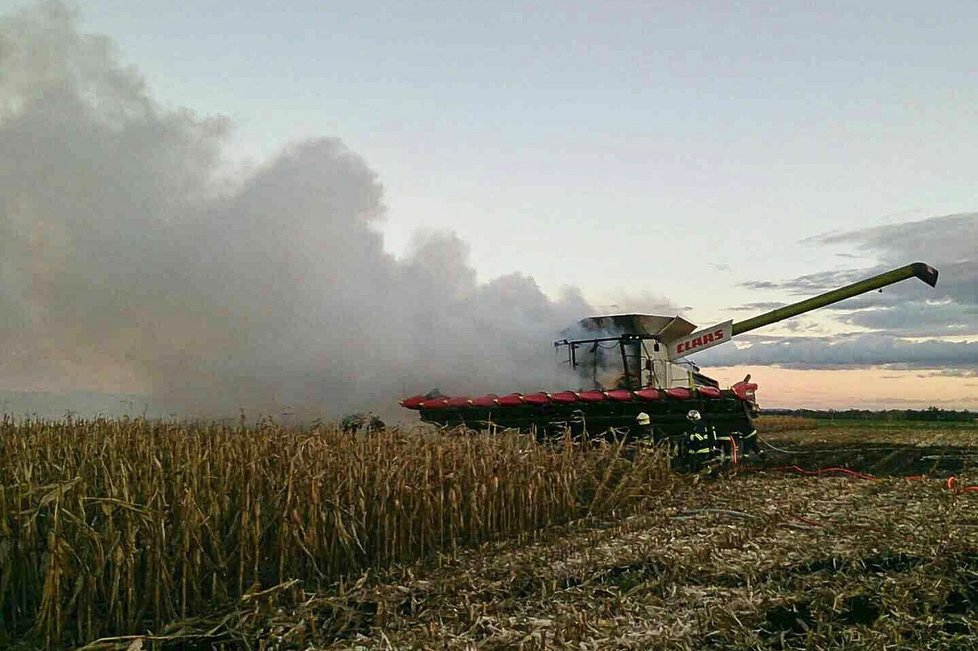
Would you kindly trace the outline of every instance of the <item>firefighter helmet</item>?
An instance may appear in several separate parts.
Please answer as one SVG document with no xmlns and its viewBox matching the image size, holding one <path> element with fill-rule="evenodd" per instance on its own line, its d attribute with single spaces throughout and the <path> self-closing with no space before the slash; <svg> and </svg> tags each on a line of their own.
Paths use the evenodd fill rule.
<svg viewBox="0 0 978 651">
<path fill-rule="evenodd" d="M 698 410 L 693 409 L 688 412 L 687 416 L 688 420 L 695 423 L 701 420 L 701 416 Z"/>
</svg>

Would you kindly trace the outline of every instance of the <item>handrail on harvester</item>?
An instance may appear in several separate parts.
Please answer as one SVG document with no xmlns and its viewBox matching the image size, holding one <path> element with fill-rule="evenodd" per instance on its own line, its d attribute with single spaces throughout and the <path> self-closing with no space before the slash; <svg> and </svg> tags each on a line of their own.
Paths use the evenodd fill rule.
<svg viewBox="0 0 978 651">
<path fill-rule="evenodd" d="M 914 277 L 933 287 L 937 285 L 938 271 L 926 263 L 915 262 L 819 295 L 742 321 L 733 323 L 731 335 L 735 336 L 815 309 Z"/>
</svg>

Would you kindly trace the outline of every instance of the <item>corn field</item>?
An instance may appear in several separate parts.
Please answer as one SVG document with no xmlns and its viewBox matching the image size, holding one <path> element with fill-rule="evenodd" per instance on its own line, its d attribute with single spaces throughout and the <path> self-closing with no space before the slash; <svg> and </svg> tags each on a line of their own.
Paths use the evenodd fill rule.
<svg viewBox="0 0 978 651">
<path fill-rule="evenodd" d="M 174 423 L 132 419 L 111 420 L 17 421 L 0 419 L 0 647 L 21 639 L 51 648 L 84 643 L 103 636 L 139 633 L 212 611 L 216 606 L 294 579 L 310 591 L 372 568 L 412 561 L 494 539 L 521 536 L 546 526 L 585 517 L 618 514 L 637 507 L 672 481 L 665 455 L 649 447 L 625 452 L 621 443 L 542 444 L 522 434 L 448 433 L 391 429 L 373 433 L 348 434 L 328 425 L 290 429 L 265 420 L 252 426 L 215 423 Z"/>
</svg>

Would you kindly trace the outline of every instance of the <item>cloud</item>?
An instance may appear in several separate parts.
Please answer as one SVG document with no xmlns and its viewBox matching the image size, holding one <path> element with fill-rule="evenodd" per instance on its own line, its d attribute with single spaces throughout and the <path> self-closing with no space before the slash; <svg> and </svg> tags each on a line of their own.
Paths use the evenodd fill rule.
<svg viewBox="0 0 978 651">
<path fill-rule="evenodd" d="M 843 319 L 855 325 L 920 335 L 955 334 L 978 335 L 978 213 L 965 213 L 865 229 L 846 234 L 827 235 L 815 240 L 818 244 L 831 245 L 853 241 L 860 249 L 878 254 L 885 266 L 894 266 L 904 261 L 923 260 L 938 268 L 941 274 L 937 288 L 933 292 L 925 287 L 902 283 L 884 291 L 877 304 L 886 310 L 856 312 Z"/>
<path fill-rule="evenodd" d="M 848 245 L 876 256 L 881 262 L 873 268 L 860 270 L 833 270 L 804 275 L 784 282 L 750 282 L 745 287 L 766 291 L 777 290 L 801 297 L 812 296 L 913 261 L 926 261 L 940 270 L 938 286 L 932 289 L 914 280 L 905 281 L 876 292 L 846 300 L 824 309 L 840 323 L 889 335 L 907 338 L 934 337 L 978 337 L 978 212 L 943 216 L 840 233 L 833 233 L 806 240 L 809 244 L 822 247 Z"/>
<path fill-rule="evenodd" d="M 121 392 L 147 391 L 161 410 L 189 415 L 218 415 L 287 409 L 300 414 L 335 416 L 354 409 L 395 407 L 397 398 L 437 386 L 449 392 L 531 390 L 553 383 L 552 337 L 590 309 L 575 290 L 551 301 L 530 277 L 514 274 L 480 284 L 469 262 L 467 246 L 451 233 L 419 234 L 411 253 L 401 260 L 385 253 L 377 227 L 385 217 L 382 184 L 366 163 L 337 139 L 322 138 L 293 144 L 248 177 L 235 177 L 224 161 L 229 121 L 160 108 L 136 71 L 120 63 L 110 40 L 78 33 L 74 13 L 56 1 L 0 20 L 0 359 L 2 389 L 80 389 Z"/>
<path fill-rule="evenodd" d="M 781 302 L 755 302 L 734 306 L 726 307 L 727 311 L 744 311 L 757 312 L 759 313 L 776 309 L 782 307 L 787 304 Z"/>
<path fill-rule="evenodd" d="M 913 279 L 824 308 L 841 324 L 874 331 L 870 334 L 782 338 L 748 334 L 737 341 L 751 343 L 749 347 L 719 347 L 699 355 L 697 362 L 720 365 L 734 364 L 778 365 L 795 368 L 831 368 L 879 366 L 884 365 L 905 368 L 942 369 L 951 374 L 973 374 L 978 366 L 978 343 L 940 340 L 941 337 L 978 338 L 978 213 L 966 213 L 825 235 L 807 240 L 810 245 L 824 247 L 845 244 L 874 255 L 881 261 L 876 267 L 860 270 L 832 270 L 808 274 L 783 282 L 746 282 L 745 287 L 766 291 L 777 290 L 801 297 L 812 296 L 914 261 L 926 261 L 940 270 L 940 279 L 935 290 Z M 745 309 L 772 309 L 776 304 L 759 302 L 740 306 Z M 908 339 L 926 337 L 938 340 L 912 341 Z"/>
<path fill-rule="evenodd" d="M 799 369 L 822 369 L 884 366 L 905 369 L 941 369 L 948 374 L 973 375 L 978 369 L 978 342 L 961 342 L 935 341 L 913 342 L 887 335 L 862 334 L 830 337 L 765 337 L 761 335 L 744 335 L 736 341 L 750 345 L 715 347 L 696 356 L 697 364 L 716 366 L 774 365 Z"/>
</svg>

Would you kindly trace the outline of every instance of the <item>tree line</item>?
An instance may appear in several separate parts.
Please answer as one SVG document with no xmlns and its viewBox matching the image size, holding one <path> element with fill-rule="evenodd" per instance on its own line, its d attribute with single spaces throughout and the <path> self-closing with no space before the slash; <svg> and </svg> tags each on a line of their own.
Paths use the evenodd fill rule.
<svg viewBox="0 0 978 651">
<path fill-rule="evenodd" d="M 925 409 L 902 409 L 880 410 L 857 409 L 837 410 L 789 409 L 764 409 L 761 413 L 775 415 L 787 415 L 818 419 L 886 420 L 961 422 L 975 422 L 978 418 L 978 411 L 945 409 L 935 406 L 931 406 Z"/>
</svg>

